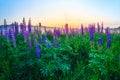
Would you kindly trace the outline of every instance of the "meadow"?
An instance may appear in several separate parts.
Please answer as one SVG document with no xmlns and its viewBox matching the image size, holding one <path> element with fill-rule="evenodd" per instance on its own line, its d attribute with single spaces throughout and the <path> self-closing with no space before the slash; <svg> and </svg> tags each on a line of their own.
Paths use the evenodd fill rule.
<svg viewBox="0 0 120 80">
<path fill-rule="evenodd" d="M 46 30 L 46 28 L 44 33 L 42 33 L 41 28 L 41 26 L 37 27 L 35 27 L 33 31 L 31 28 L 32 26 L 30 20 L 27 26 L 24 21 L 20 24 L 19 26 L 17 22 L 16 22 L 12 24 L 12 27 L 8 29 L 6 24 L 4 24 L 4 30 L 5 28 L 4 35 L 1 30 L 0 37 L 0 80 L 120 80 L 120 34 L 115 34 L 110 32 L 109 28 L 104 29 L 103 25 L 97 24 L 95 27 L 94 23 L 85 28 L 82 24 L 79 29 L 78 27 L 77 29 L 69 27 L 67 23 L 64 28 L 55 28 L 54 31 L 48 30 Z"/>
</svg>

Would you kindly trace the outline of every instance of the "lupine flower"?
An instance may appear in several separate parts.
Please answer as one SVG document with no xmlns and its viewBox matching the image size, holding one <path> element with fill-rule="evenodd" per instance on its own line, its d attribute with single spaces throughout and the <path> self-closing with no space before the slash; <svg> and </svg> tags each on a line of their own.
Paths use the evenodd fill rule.
<svg viewBox="0 0 120 80">
<path fill-rule="evenodd" d="M 28 26 L 28 33 L 31 33 L 31 19 L 29 19 Z"/>
<path fill-rule="evenodd" d="M 16 38 L 15 37 L 13 28 L 11 28 L 10 31 L 11 39 L 12 37 L 13 46 L 16 47 Z"/>
<path fill-rule="evenodd" d="M 78 31 L 74 29 L 74 33 L 73 31 L 74 36 L 76 36 L 77 32 Z"/>
<path fill-rule="evenodd" d="M 60 29 L 55 29 L 54 32 L 54 36 L 56 37 L 60 37 L 61 33 Z"/>
<path fill-rule="evenodd" d="M 39 59 L 40 55 L 40 51 L 37 40 L 35 37 L 36 50 L 36 57 L 38 57 Z"/>
<path fill-rule="evenodd" d="M 28 46 L 30 50 L 32 46 L 31 38 L 30 36 L 28 39 Z"/>
<path fill-rule="evenodd" d="M 99 38 L 98 41 L 98 45 L 101 46 L 102 46 L 102 38 Z"/>
<path fill-rule="evenodd" d="M 111 39 L 111 35 L 109 29 L 110 28 L 106 28 L 105 32 L 106 32 L 108 40 L 109 39 Z"/>
<path fill-rule="evenodd" d="M 111 39 L 108 39 L 107 42 L 107 48 L 110 48 L 111 46 Z"/>
<path fill-rule="evenodd" d="M 24 29 L 26 32 L 26 23 L 25 18 L 23 18 L 23 23 Z"/>
<path fill-rule="evenodd" d="M 43 39 L 44 43 L 46 43 L 46 34 L 44 34 Z"/>
<path fill-rule="evenodd" d="M 28 37 L 27 31 L 24 31 L 24 42 L 28 41 L 27 40 L 27 35 Z"/>
<path fill-rule="evenodd" d="M 24 26 L 22 22 L 20 25 L 20 33 L 23 34 L 24 32 Z"/>
<path fill-rule="evenodd" d="M 75 31 L 74 28 L 71 28 L 71 32 L 73 35 Z"/>
<path fill-rule="evenodd" d="M 84 29 L 82 23 L 81 25 L 81 31 L 82 37 L 84 34 Z"/>
<path fill-rule="evenodd" d="M 108 26 L 105 30 L 105 32 L 108 36 L 110 33 Z"/>
<path fill-rule="evenodd" d="M 7 42 L 9 42 L 9 33 L 8 29 L 5 29 L 5 34 Z"/>
<path fill-rule="evenodd" d="M 59 47 L 59 44 L 56 40 L 55 38 L 54 40 L 54 46 Z"/>
<path fill-rule="evenodd" d="M 94 27 L 92 26 L 90 26 L 89 29 L 90 41 L 93 41 L 94 37 Z"/>
</svg>

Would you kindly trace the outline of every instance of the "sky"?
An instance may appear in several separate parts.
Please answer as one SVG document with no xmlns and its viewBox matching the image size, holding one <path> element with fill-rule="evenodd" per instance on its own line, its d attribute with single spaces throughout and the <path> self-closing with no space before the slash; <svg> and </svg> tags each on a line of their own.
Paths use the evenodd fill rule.
<svg viewBox="0 0 120 80">
<path fill-rule="evenodd" d="M 97 23 L 97 22 L 101 23 L 103 22 L 105 27 L 116 27 L 120 26 L 120 0 L 0 0 L 0 25 L 3 24 L 4 19 L 6 19 L 8 24 L 12 23 L 12 22 L 16 21 L 20 23 L 22 20 L 24 16 L 27 22 L 31 17 L 32 22 L 33 25 L 37 25 L 40 21 L 44 26 L 56 26 L 60 27 L 67 23 L 72 27 L 78 27 L 82 24 L 85 26 L 89 25 L 87 24 Z"/>
</svg>

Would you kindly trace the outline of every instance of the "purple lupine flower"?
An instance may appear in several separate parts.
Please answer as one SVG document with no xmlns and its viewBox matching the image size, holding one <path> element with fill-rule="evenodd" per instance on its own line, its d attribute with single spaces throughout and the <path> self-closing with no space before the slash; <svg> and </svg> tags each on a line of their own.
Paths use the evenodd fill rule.
<svg viewBox="0 0 120 80">
<path fill-rule="evenodd" d="M 24 31 L 24 42 L 28 41 L 27 40 L 27 38 L 28 34 L 27 31 Z"/>
<path fill-rule="evenodd" d="M 111 39 L 111 36 L 108 26 L 105 31 L 107 35 L 107 38 L 110 39 Z"/>
<path fill-rule="evenodd" d="M 108 36 L 110 33 L 109 28 L 108 26 L 105 30 L 105 32 Z"/>
<path fill-rule="evenodd" d="M 16 38 L 15 37 L 13 28 L 11 28 L 10 31 L 11 39 L 12 37 L 13 46 L 16 47 Z"/>
<path fill-rule="evenodd" d="M 111 39 L 108 39 L 107 42 L 107 48 L 110 48 L 111 46 Z"/>
<path fill-rule="evenodd" d="M 23 18 L 23 23 L 24 29 L 26 32 L 26 23 L 25 18 Z"/>
<path fill-rule="evenodd" d="M 77 33 L 77 32 L 74 28 L 73 33 L 75 37 Z"/>
<path fill-rule="evenodd" d="M 99 38 L 98 40 L 98 44 L 101 48 L 102 44 L 102 38 Z"/>
<path fill-rule="evenodd" d="M 47 41 L 46 36 L 46 32 L 43 37 L 44 44 L 45 42 L 46 44 L 46 39 Z"/>
<path fill-rule="evenodd" d="M 24 32 L 24 26 L 22 22 L 20 25 L 20 33 L 23 34 Z"/>
<path fill-rule="evenodd" d="M 18 34 L 19 32 L 18 23 L 16 22 L 12 25 L 15 25 L 15 34 Z"/>
<path fill-rule="evenodd" d="M 61 33 L 60 29 L 54 29 L 54 36 L 56 37 L 60 37 Z"/>
<path fill-rule="evenodd" d="M 70 29 L 72 34 L 74 34 L 74 28 L 72 28 Z"/>
<path fill-rule="evenodd" d="M 84 35 L 84 31 L 83 24 L 81 24 L 81 31 L 82 37 Z"/>
<path fill-rule="evenodd" d="M 55 47 L 59 47 L 59 43 L 55 40 L 57 39 L 54 39 L 54 45 Z"/>
<path fill-rule="evenodd" d="M 36 57 L 39 58 L 41 54 L 40 55 L 40 51 L 37 40 L 35 37 L 36 50 Z"/>
<path fill-rule="evenodd" d="M 5 36 L 8 43 L 9 41 L 9 33 L 8 29 L 5 29 Z"/>
<path fill-rule="evenodd" d="M 31 19 L 29 19 L 28 26 L 28 33 L 31 33 Z"/>
<path fill-rule="evenodd" d="M 28 39 L 28 46 L 30 50 L 32 46 L 31 38 L 30 36 Z"/>
<path fill-rule="evenodd" d="M 94 37 L 94 27 L 91 25 L 89 28 L 89 29 L 90 41 L 93 41 Z"/>
</svg>

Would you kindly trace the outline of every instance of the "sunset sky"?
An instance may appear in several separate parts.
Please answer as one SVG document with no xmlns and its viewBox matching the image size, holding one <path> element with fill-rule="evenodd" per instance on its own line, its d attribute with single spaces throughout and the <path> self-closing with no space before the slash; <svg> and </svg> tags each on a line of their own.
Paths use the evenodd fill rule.
<svg viewBox="0 0 120 80">
<path fill-rule="evenodd" d="M 32 20 L 32 24 L 36 25 L 37 24 L 40 22 L 43 24 L 41 25 L 50 26 L 58 26 L 60 27 L 66 23 L 73 27 L 79 27 L 81 23 L 82 24 L 87 25 L 87 24 L 100 22 L 100 24 L 103 20 L 105 27 L 109 26 L 110 27 L 116 27 L 120 26 L 120 0 L 0 0 L 0 25 L 3 24 L 3 20 L 6 19 L 8 23 L 9 24 L 15 21 L 21 22 L 23 17 L 25 17 L 27 21 L 30 17 Z"/>
</svg>

